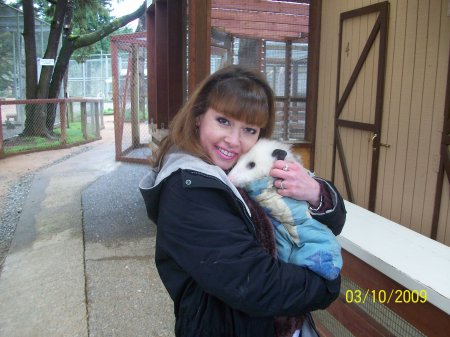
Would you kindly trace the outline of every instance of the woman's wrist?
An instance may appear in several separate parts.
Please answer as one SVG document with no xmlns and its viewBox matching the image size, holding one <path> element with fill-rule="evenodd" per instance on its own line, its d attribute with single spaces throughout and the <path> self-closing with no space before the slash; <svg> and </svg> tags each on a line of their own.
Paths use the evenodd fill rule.
<svg viewBox="0 0 450 337">
<path fill-rule="evenodd" d="M 321 207 L 322 201 L 321 185 L 317 180 L 313 179 L 314 183 L 311 195 L 311 198 L 308 200 L 307 201 L 311 209 L 318 209 Z"/>
<path fill-rule="evenodd" d="M 330 190 L 328 189 L 327 185 L 324 180 L 319 179 L 315 179 L 318 184 L 319 184 L 320 188 L 320 201 L 319 205 L 313 205 L 309 203 L 309 210 L 316 214 L 319 213 L 324 213 L 329 210 L 333 208 L 333 203 Z"/>
<path fill-rule="evenodd" d="M 308 203 L 309 205 L 309 209 L 314 212 L 317 212 L 322 208 L 323 204 L 322 195 L 320 194 L 319 200 L 318 204 L 314 204 Z"/>
</svg>

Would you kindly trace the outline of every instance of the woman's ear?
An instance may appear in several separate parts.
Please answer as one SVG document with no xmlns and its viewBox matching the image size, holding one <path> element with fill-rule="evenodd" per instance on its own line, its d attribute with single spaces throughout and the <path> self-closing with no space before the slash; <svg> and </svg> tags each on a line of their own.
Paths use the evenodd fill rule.
<svg viewBox="0 0 450 337">
<path fill-rule="evenodd" d="M 276 158 L 278 160 L 284 160 L 286 158 L 287 154 L 288 153 L 284 150 L 280 149 L 276 149 L 272 152 L 272 156 Z"/>
</svg>

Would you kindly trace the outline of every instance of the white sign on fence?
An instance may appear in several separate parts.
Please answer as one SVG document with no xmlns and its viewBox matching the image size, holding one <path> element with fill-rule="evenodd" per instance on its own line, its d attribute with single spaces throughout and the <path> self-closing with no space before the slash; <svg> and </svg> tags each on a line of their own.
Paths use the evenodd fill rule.
<svg viewBox="0 0 450 337">
<path fill-rule="evenodd" d="M 42 59 L 38 58 L 38 67 L 39 65 L 42 66 L 54 66 L 54 59 Z"/>
</svg>

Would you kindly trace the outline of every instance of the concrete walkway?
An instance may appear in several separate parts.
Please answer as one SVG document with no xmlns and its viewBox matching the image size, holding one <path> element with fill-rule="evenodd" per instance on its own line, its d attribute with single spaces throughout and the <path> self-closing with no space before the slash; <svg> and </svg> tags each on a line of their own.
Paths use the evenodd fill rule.
<svg viewBox="0 0 450 337">
<path fill-rule="evenodd" d="M 168 337 L 173 336 L 173 314 L 172 303 L 160 281 L 154 265 L 154 255 L 155 225 L 148 220 L 143 202 L 138 189 L 138 182 L 149 169 L 144 165 L 119 163 L 114 160 L 114 144 L 110 142 L 101 142 L 88 150 L 38 172 L 35 176 L 10 248 L 0 275 L 0 336 L 11 337 L 44 336 L 129 336 Z"/>
</svg>

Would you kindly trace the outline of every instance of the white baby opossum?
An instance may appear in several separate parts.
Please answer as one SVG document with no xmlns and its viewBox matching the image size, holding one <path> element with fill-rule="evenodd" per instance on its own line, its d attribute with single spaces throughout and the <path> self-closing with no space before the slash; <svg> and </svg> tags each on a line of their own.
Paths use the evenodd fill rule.
<svg viewBox="0 0 450 337">
<path fill-rule="evenodd" d="M 276 160 L 285 160 L 289 162 L 300 161 L 300 157 L 293 154 L 291 150 L 291 146 L 278 141 L 266 139 L 260 139 L 248 152 L 241 156 L 236 164 L 227 176 L 235 186 L 245 188 L 250 198 L 259 203 L 266 212 L 274 225 L 277 244 L 278 257 L 284 261 L 306 266 L 327 279 L 333 279 L 337 277 L 342 267 L 342 258 L 340 252 L 340 247 L 334 235 L 329 228 L 312 218 L 309 212 L 307 201 L 300 201 L 280 195 L 274 185 L 274 179 L 268 175 Z"/>
<path fill-rule="evenodd" d="M 252 147 L 250 151 L 240 157 L 238 161 L 228 175 L 228 177 L 233 184 L 238 187 L 243 187 L 250 182 L 268 175 L 276 160 L 285 160 L 289 162 L 296 161 L 301 162 L 301 156 L 296 156 L 292 153 L 290 145 L 279 141 L 262 138 Z"/>
</svg>

